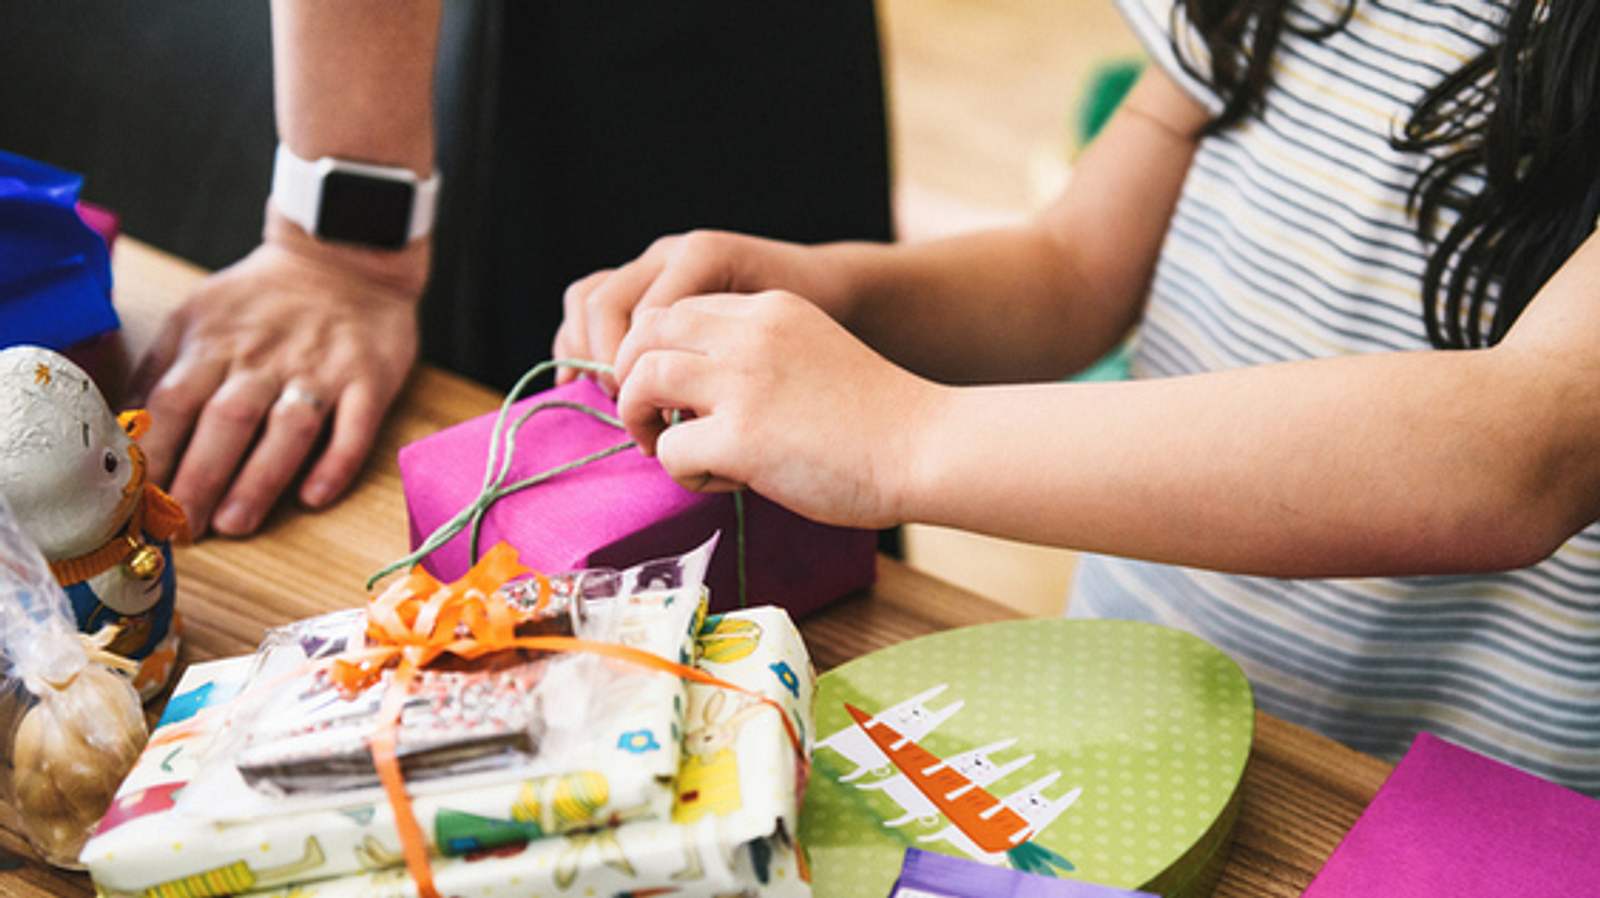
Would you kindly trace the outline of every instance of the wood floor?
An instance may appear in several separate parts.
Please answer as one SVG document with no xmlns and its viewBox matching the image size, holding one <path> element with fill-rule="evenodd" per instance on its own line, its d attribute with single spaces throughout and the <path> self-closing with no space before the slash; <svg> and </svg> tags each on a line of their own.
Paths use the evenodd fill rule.
<svg viewBox="0 0 1600 898">
<path fill-rule="evenodd" d="M 886 54 L 899 224 L 903 239 L 918 240 L 1021 218 L 1049 200 L 1063 179 L 1073 148 L 1073 115 L 1091 72 L 1105 62 L 1139 56 L 1140 49 L 1109 0 L 878 0 Z M 947 529 L 917 526 L 906 530 L 909 563 L 1034 615 L 1058 615 L 1065 607 L 1073 560 L 1070 552 L 987 538 Z"/>
</svg>

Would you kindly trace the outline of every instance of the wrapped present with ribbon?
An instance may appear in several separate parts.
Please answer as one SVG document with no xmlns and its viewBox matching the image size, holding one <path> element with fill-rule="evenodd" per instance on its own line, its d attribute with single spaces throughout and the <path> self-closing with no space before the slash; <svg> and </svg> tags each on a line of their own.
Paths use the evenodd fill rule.
<svg viewBox="0 0 1600 898">
<path fill-rule="evenodd" d="M 635 822 L 548 839 L 510 843 L 433 863 L 433 884 L 439 893 L 464 898 L 512 895 L 670 895 L 674 898 L 710 898 L 733 895 L 766 898 L 809 898 L 811 891 L 805 853 L 796 841 L 799 801 L 807 776 L 815 678 L 798 631 L 782 608 L 761 607 L 712 616 L 702 625 L 696 669 L 720 682 L 689 682 L 686 727 L 672 819 Z M 322 881 L 309 888 L 292 882 L 248 893 L 253 898 L 412 898 L 421 894 L 413 880 L 390 869 Z"/>
<path fill-rule="evenodd" d="M 512 795 L 479 802 L 467 794 L 414 800 L 415 814 L 435 843 L 430 885 L 439 893 L 460 896 L 504 894 L 628 894 L 809 896 L 808 871 L 795 839 L 799 801 L 807 776 L 815 678 L 800 636 L 783 610 L 767 607 L 710 616 L 701 624 L 695 668 L 709 682 L 689 682 L 678 775 L 670 788 L 671 815 L 541 838 L 544 823 L 593 801 L 603 784 L 591 777 L 569 777 L 524 784 Z M 301 814 L 247 826 L 197 826 L 179 810 L 183 790 L 202 768 L 206 735 L 196 734 L 191 741 L 165 742 L 147 751 L 83 856 L 102 894 L 109 896 L 315 895 L 319 898 L 421 895 L 417 883 L 406 871 L 390 808 L 380 801 Z M 190 667 L 169 706 L 156 737 L 235 701 L 251 678 L 252 658 L 237 658 Z M 618 743 L 637 758 L 648 758 L 666 748 L 650 733 Z"/>
<path fill-rule="evenodd" d="M 514 390 L 499 413 L 473 419 L 403 447 L 399 459 L 414 547 L 431 573 L 446 579 L 458 576 L 472 564 L 476 546 L 504 541 L 517 548 L 525 564 L 545 570 L 614 566 L 681 551 L 719 531 L 730 536 L 711 564 L 707 579 L 715 609 L 756 603 L 780 605 L 799 617 L 872 583 L 875 573 L 876 534 L 808 521 L 753 493 L 692 493 L 671 480 L 658 461 L 640 454 L 615 419 L 615 404 L 593 381 L 582 379 L 514 403 L 531 379 L 557 366 L 580 367 L 585 363 L 563 362 L 538 365 Z"/>
<path fill-rule="evenodd" d="M 714 541 L 691 553 L 622 570 L 528 577 L 508 547 L 498 545 L 465 578 L 445 586 L 419 570 L 376 595 L 366 610 L 326 615 L 274 631 L 254 657 L 194 666 L 180 683 L 156 734 L 81 856 L 103 894 L 211 896 L 378 871 L 402 878 L 448 856 L 481 852 L 570 832 L 671 816 L 688 692 L 678 669 L 689 669 L 704 608 L 703 575 Z"/>
</svg>

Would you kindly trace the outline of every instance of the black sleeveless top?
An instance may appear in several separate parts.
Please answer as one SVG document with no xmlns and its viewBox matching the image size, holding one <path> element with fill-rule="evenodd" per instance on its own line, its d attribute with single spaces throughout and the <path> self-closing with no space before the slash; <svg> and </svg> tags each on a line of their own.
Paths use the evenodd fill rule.
<svg viewBox="0 0 1600 898">
<path fill-rule="evenodd" d="M 890 223 L 883 93 L 873 0 L 483 0 L 444 3 L 436 103 L 444 184 L 432 284 L 424 310 L 424 354 L 429 360 L 502 387 L 549 350 L 567 282 L 637 255 L 655 236 L 696 227 L 719 227 L 808 242 L 844 238 L 888 239 Z M 193 0 L 131 5 L 7 4 L 0 20 L 7 51 L 0 55 L 0 146 L 87 175 L 85 197 L 121 212 L 127 232 L 214 269 L 233 262 L 258 244 L 274 149 L 269 17 L 266 3 L 219 4 Z"/>
<path fill-rule="evenodd" d="M 446 204 L 423 334 L 428 357 L 491 384 L 506 388 L 531 363 L 546 357 L 562 315 L 561 296 L 568 283 L 592 271 L 631 260 L 657 236 L 705 226 L 805 242 L 850 238 L 884 240 L 891 238 L 885 111 L 875 15 L 872 1 L 701 0 L 667 3 L 510 0 L 492 10 L 464 42 L 481 68 L 471 95 L 441 101 L 441 128 Z"/>
</svg>

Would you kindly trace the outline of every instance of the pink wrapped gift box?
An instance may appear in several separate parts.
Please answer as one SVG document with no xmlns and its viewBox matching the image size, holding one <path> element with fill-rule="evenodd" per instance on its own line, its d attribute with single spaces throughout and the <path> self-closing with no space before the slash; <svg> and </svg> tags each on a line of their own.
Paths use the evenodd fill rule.
<svg viewBox="0 0 1600 898">
<path fill-rule="evenodd" d="M 719 530 L 723 535 L 707 577 L 713 609 L 728 609 L 739 604 L 734 502 L 730 494 L 698 494 L 679 487 L 656 461 L 633 448 L 499 500 L 485 516 L 479 551 L 503 539 L 517 549 L 524 564 L 550 572 L 586 567 L 624 567 L 649 559 L 683 553 Z M 745 494 L 748 604 L 778 604 L 798 617 L 872 583 L 875 573 L 876 533 L 812 523 L 753 493 Z M 447 429 L 401 448 L 399 462 L 408 509 L 413 547 L 477 498 L 482 482 L 495 415 L 491 413 Z M 518 434 L 508 484 L 626 440 L 624 432 L 570 409 L 550 409 L 531 417 Z M 516 403 L 507 428 L 532 404 L 551 399 L 582 403 L 614 415 L 615 403 L 593 382 L 582 379 Z M 424 562 L 431 573 L 449 582 L 469 569 L 469 533 L 464 530 Z"/>
</svg>

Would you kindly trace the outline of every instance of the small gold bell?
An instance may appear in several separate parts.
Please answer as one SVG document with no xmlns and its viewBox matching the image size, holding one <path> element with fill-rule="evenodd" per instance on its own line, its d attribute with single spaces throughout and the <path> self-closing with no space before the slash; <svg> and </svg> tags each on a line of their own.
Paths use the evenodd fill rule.
<svg viewBox="0 0 1600 898">
<path fill-rule="evenodd" d="M 158 548 L 148 545 L 140 545 L 124 564 L 127 571 L 136 578 L 142 580 L 154 580 L 162 575 L 165 565 L 165 561 L 162 554 Z"/>
</svg>

